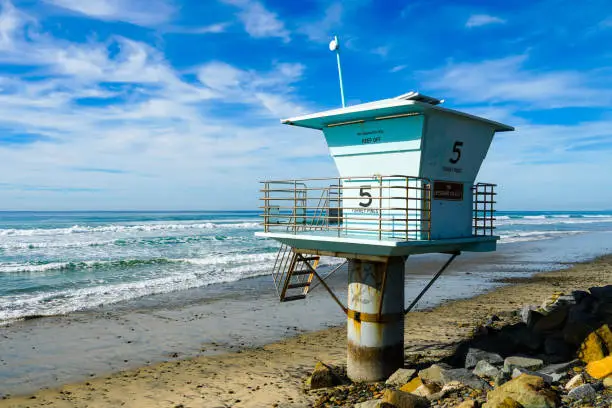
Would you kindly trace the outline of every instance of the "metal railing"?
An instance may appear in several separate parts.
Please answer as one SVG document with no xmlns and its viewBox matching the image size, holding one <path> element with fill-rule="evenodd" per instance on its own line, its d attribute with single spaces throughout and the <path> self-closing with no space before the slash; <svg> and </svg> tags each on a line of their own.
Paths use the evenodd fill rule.
<svg viewBox="0 0 612 408">
<path fill-rule="evenodd" d="M 473 195 L 473 234 L 476 236 L 493 236 L 495 228 L 494 222 L 496 219 L 494 206 L 496 202 L 494 197 L 498 194 L 495 191 L 496 184 L 478 183 L 472 187 Z"/>
<path fill-rule="evenodd" d="M 313 179 L 266 181 L 262 182 L 263 224 L 266 232 L 278 229 L 295 233 L 306 230 L 332 232 L 339 236 L 348 234 L 377 239 L 429 240 L 431 235 L 431 181 L 424 178 L 397 175 L 387 176 L 346 177 Z"/>
</svg>

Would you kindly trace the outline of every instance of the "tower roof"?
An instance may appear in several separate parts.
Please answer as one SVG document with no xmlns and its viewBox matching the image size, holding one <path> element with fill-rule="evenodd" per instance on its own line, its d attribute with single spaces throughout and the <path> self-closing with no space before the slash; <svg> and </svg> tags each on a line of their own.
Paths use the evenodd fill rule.
<svg viewBox="0 0 612 408">
<path fill-rule="evenodd" d="M 320 130 L 328 126 L 365 120 L 390 118 L 397 115 L 418 114 L 428 111 L 437 111 L 459 116 L 475 121 L 486 123 L 494 127 L 496 132 L 513 131 L 513 127 L 497 122 L 463 112 L 438 106 L 444 101 L 414 92 L 410 92 L 396 97 L 325 111 L 281 120 L 281 123 Z"/>
</svg>

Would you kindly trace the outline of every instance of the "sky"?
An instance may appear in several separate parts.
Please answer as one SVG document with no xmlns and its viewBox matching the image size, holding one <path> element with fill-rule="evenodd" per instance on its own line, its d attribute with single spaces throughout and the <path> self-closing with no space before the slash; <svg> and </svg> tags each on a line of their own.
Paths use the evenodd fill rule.
<svg viewBox="0 0 612 408">
<path fill-rule="evenodd" d="M 0 0 L 0 210 L 206 210 L 257 209 L 259 180 L 333 176 L 337 173 L 320 132 L 284 126 L 278 119 L 339 107 L 340 102 L 335 58 L 327 46 L 334 33 L 340 37 L 346 100 L 349 105 L 391 97 L 413 90 L 446 100 L 444 105 L 515 126 L 517 131 L 497 134 L 477 180 L 499 184 L 499 210 L 587 210 L 612 209 L 612 5 L 606 0 L 575 2 L 556 0 L 477 1 L 473 0 L 337 1 L 221 0 Z"/>
</svg>

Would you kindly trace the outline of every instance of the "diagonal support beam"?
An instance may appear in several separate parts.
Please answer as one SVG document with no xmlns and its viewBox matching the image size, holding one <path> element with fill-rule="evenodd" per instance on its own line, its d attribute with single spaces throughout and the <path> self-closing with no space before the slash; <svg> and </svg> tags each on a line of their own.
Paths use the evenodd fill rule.
<svg viewBox="0 0 612 408">
<path fill-rule="evenodd" d="M 436 274 L 434 276 L 421 292 L 417 296 L 409 306 L 405 309 L 404 314 L 406 314 L 411 311 L 418 302 L 422 297 L 429 289 L 442 274 L 455 259 L 456 257 L 460 255 L 460 252 L 457 252 L 452 254 L 452 255 Z"/>
</svg>

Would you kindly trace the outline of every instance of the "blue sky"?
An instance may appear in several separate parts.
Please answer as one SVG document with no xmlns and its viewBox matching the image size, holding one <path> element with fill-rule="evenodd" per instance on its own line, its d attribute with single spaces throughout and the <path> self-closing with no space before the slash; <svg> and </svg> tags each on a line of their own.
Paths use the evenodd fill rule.
<svg viewBox="0 0 612 408">
<path fill-rule="evenodd" d="M 394 96 L 414 89 L 446 100 L 445 105 L 516 126 L 517 132 L 498 135 L 478 179 L 500 184 L 500 209 L 612 209 L 612 6 L 607 0 L 580 3 L 556 0 L 499 2 L 487 1 L 390 1 L 177 0 L 0 0 L 0 209 L 47 210 L 98 209 L 254 209 L 257 205 L 259 179 L 334 176 L 335 169 L 319 132 L 281 126 L 278 119 L 339 106 L 335 59 L 326 46 L 333 34 L 341 36 L 347 103 L 352 104 Z"/>
</svg>

